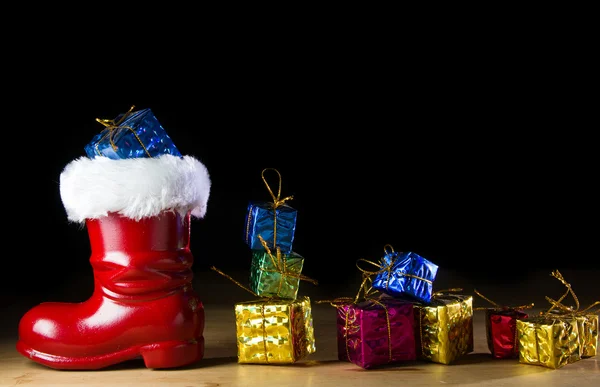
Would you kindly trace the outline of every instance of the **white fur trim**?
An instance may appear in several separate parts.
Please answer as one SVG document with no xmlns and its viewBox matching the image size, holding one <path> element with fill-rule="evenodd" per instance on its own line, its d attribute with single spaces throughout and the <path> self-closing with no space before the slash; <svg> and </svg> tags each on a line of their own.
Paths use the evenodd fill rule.
<svg viewBox="0 0 600 387">
<path fill-rule="evenodd" d="M 82 157 L 67 164 L 60 176 L 60 195 L 70 221 L 82 223 L 87 219 L 99 218 L 113 212 L 138 220 L 145 217 L 155 216 L 166 210 L 174 210 L 185 216 L 190 210 L 193 217 L 201 218 L 205 216 L 211 183 L 207 169 L 202 163 L 190 156 L 179 157 L 170 155 L 164 155 L 157 157 L 113 160 L 106 157 L 97 157 L 93 159 Z"/>
</svg>

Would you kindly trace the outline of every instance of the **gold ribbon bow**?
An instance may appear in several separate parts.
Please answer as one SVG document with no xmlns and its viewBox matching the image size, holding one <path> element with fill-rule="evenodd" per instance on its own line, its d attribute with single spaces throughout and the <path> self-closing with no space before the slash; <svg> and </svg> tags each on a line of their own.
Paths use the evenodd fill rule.
<svg viewBox="0 0 600 387">
<path fill-rule="evenodd" d="M 274 168 L 266 168 L 262 170 L 261 175 L 262 179 L 268 190 L 273 200 L 274 225 L 273 238 L 273 246 L 276 246 L 276 240 L 277 218 L 277 208 L 285 204 L 286 201 L 293 199 L 293 196 L 289 196 L 281 199 L 281 192 L 282 180 L 280 172 Z M 270 170 L 276 172 L 279 178 L 278 182 L 278 186 L 277 195 L 274 194 L 265 177 L 265 172 Z"/>
<path fill-rule="evenodd" d="M 389 243 L 384 246 L 384 251 L 385 255 L 380 261 L 381 264 L 368 260 L 362 258 L 358 259 L 357 264 L 358 269 L 362 272 L 369 275 L 376 275 L 387 272 L 386 289 L 389 289 L 389 284 L 392 273 L 393 267 L 397 258 L 393 259 L 392 258 L 388 264 L 385 263 L 385 256 L 391 255 L 395 252 L 393 248 Z M 417 279 L 425 282 L 432 285 L 432 281 L 425 278 L 408 273 L 398 272 L 399 275 Z M 358 262 L 365 262 L 375 266 L 380 269 L 376 271 L 368 271 L 358 266 Z"/>
<path fill-rule="evenodd" d="M 487 307 L 482 307 L 472 308 L 475 310 L 486 310 L 490 309 L 495 310 L 516 310 L 529 309 L 534 307 L 534 303 L 516 306 L 507 306 L 501 305 L 491 300 L 483 295 L 478 291 L 474 288 L 474 293 L 494 306 L 493 308 Z"/>
<path fill-rule="evenodd" d="M 134 129 L 129 126 L 121 126 L 121 124 L 132 112 L 136 105 L 132 105 L 128 112 L 126 112 L 117 122 L 113 119 L 104 119 L 96 118 L 96 121 L 103 125 L 105 127 L 106 133 L 96 144 L 95 148 L 98 155 L 102 155 L 98 148 L 99 143 L 107 137 L 109 140 L 112 147 L 115 152 L 117 151 L 117 147 L 114 141 L 114 137 L 117 133 L 117 129 L 126 129 L 132 132 L 132 133 L 138 141 L 148 157 L 152 157 L 148 151 L 140 138 L 134 130 Z"/>
<path fill-rule="evenodd" d="M 355 297 L 341 297 L 330 300 L 319 300 L 315 303 L 328 303 L 334 307 L 339 309 L 339 308 L 349 304 L 357 304 L 364 301 L 376 304 L 383 308 L 386 316 L 386 321 L 388 336 L 388 361 L 392 362 L 392 349 L 391 324 L 388 310 L 385 304 L 384 304 L 372 296 L 379 291 L 372 289 L 372 279 L 368 272 L 363 271 L 362 281 Z M 345 326 L 344 333 L 346 354 L 349 361 L 350 359 L 348 342 L 349 309 L 346 309 L 345 314 Z"/>
<path fill-rule="evenodd" d="M 325 300 L 315 301 L 318 303 L 330 303 L 333 307 L 338 307 L 349 304 L 357 304 L 363 301 L 370 301 L 374 300 L 373 295 L 379 291 L 372 288 L 372 280 L 370 275 L 363 273 L 362 277 L 362 281 L 359 287 L 355 297 L 339 297 L 332 300 Z"/>
<path fill-rule="evenodd" d="M 571 286 L 564 278 L 561 273 L 557 269 L 550 274 L 556 278 L 567 287 L 566 293 L 561 296 L 557 301 L 547 296 L 545 297 L 548 302 L 552 305 L 546 313 L 547 314 L 551 313 L 555 308 L 568 315 L 579 316 L 586 314 L 594 314 L 600 312 L 600 307 L 596 310 L 592 310 L 595 306 L 600 306 L 600 301 L 596 301 L 586 308 L 580 310 L 580 303 L 578 298 L 573 290 Z M 576 304 L 575 308 L 567 306 L 561 303 L 569 294 L 571 294 Z"/>
<path fill-rule="evenodd" d="M 281 251 L 279 247 L 276 248 L 276 255 L 274 256 L 268 246 L 266 241 L 261 237 L 263 236 L 257 235 L 260 241 L 270 258 L 276 270 L 268 270 L 261 267 L 260 268 L 261 271 L 274 273 L 279 273 L 281 276 L 277 293 L 279 295 L 285 277 L 289 277 L 296 278 L 300 280 L 307 281 L 312 283 L 317 286 L 319 282 L 307 276 L 297 273 L 289 272 L 287 269 L 287 260 L 282 256 Z"/>
</svg>

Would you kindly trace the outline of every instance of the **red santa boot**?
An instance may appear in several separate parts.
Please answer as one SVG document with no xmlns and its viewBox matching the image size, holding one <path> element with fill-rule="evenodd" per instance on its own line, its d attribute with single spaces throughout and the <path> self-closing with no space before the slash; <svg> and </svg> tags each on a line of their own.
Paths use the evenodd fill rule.
<svg viewBox="0 0 600 387">
<path fill-rule="evenodd" d="M 101 157 L 93 159 L 81 158 L 70 162 L 60 175 L 60 194 L 69 220 L 86 225 L 91 245 L 91 262 L 96 287 L 90 298 L 80 303 L 45 302 L 32 308 L 20 319 L 17 351 L 34 361 L 56 369 L 98 369 L 128 360 L 142 357 L 147 368 L 169 368 L 187 365 L 202 360 L 204 349 L 204 311 L 202 303 L 192 287 L 192 254 L 190 250 L 190 219 L 204 217 L 210 190 L 210 178 L 204 165 L 192 157 L 164 155 L 160 157 L 116 160 Z"/>
</svg>

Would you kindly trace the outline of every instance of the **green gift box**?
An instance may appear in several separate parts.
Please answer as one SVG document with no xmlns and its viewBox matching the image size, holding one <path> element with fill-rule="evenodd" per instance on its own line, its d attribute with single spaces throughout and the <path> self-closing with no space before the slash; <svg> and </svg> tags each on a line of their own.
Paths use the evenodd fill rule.
<svg viewBox="0 0 600 387">
<path fill-rule="evenodd" d="M 250 272 L 250 288 L 258 295 L 262 297 L 275 297 L 287 299 L 296 299 L 298 291 L 304 260 L 302 256 L 294 252 L 287 254 L 278 253 L 278 258 L 273 256 L 268 250 L 252 250 L 252 260 Z"/>
<path fill-rule="evenodd" d="M 296 299 L 298 292 L 300 280 L 309 281 L 316 285 L 317 281 L 301 274 L 304 262 L 304 258 L 300 255 L 294 252 L 284 253 L 277 247 L 276 254 L 272 253 L 265 240 L 259 234 L 259 238 L 264 248 L 259 250 L 256 249 L 252 250 L 252 260 L 250 274 L 250 288 L 257 296 L 264 297 L 273 297 L 292 300 Z"/>
</svg>

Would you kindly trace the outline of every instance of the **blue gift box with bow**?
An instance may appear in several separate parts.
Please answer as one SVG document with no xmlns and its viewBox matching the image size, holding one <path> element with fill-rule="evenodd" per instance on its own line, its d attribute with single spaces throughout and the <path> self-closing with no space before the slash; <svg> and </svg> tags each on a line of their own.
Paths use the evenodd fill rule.
<svg viewBox="0 0 600 387">
<path fill-rule="evenodd" d="M 287 254 L 292 251 L 296 225 L 297 214 L 297 210 L 285 204 L 276 207 L 273 202 L 251 202 L 248 206 L 246 216 L 246 221 L 245 240 L 249 247 L 254 250 L 263 248 L 260 238 L 262 237 L 267 243 L 269 248 L 274 249 L 279 248 L 282 253 Z"/>
<path fill-rule="evenodd" d="M 145 158 L 156 157 L 165 154 L 169 154 L 180 157 L 182 156 L 173 142 L 153 113 L 149 108 L 133 112 L 134 106 L 126 113 L 118 115 L 115 119 L 95 119 L 106 128 L 96 135 L 92 139 L 84 148 L 88 158 L 103 156 L 112 159 Z"/>
<path fill-rule="evenodd" d="M 380 268 L 372 282 L 372 288 L 391 296 L 407 296 L 421 302 L 428 303 L 431 301 L 433 285 L 438 269 L 437 265 L 417 254 L 413 252 L 396 252 L 392 249 L 389 251 L 384 248 L 385 254 L 381 261 Z"/>
<path fill-rule="evenodd" d="M 289 254 L 292 250 L 296 226 L 297 214 L 297 210 L 285 203 L 293 198 L 293 195 L 281 199 L 281 175 L 277 169 L 273 168 L 264 168 L 261 174 L 263 181 L 274 202 L 257 201 L 248 203 L 245 219 L 245 232 L 244 239 L 247 245 L 253 250 L 263 250 L 263 244 L 262 240 L 266 241 L 266 246 L 274 251 L 279 249 L 281 253 Z M 266 171 L 271 171 L 277 174 L 278 178 L 278 187 L 277 194 L 274 193 L 267 181 L 265 175 Z"/>
</svg>

